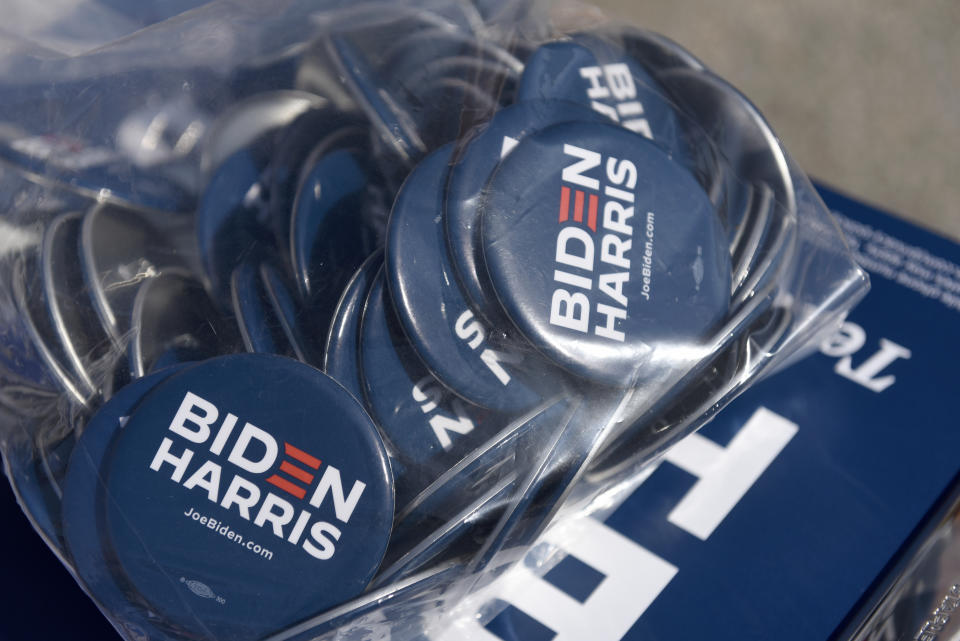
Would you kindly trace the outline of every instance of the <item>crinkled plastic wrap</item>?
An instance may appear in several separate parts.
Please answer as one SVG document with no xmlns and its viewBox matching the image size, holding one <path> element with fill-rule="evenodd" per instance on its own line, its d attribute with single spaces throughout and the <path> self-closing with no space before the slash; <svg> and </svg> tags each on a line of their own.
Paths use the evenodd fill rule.
<svg viewBox="0 0 960 641">
<path fill-rule="evenodd" d="M 655 33 L 613 22 L 587 6 L 507 1 L 315 2 L 211 2 L 82 53 L 66 56 L 35 44 L 8 44 L 0 89 L 0 409 L 5 472 L 34 527 L 126 639 L 196 640 L 419 639 L 444 627 L 444 613 L 523 556 L 551 520 L 607 505 L 668 447 L 701 426 L 752 382 L 797 358 L 834 328 L 868 288 L 825 208 L 755 106 L 682 47 Z"/>
</svg>

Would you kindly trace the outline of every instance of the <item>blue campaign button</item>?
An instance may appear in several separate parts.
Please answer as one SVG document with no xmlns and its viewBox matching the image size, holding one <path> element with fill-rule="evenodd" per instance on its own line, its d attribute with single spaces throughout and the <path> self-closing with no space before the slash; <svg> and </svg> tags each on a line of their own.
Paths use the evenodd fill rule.
<svg viewBox="0 0 960 641">
<path fill-rule="evenodd" d="M 343 113 L 331 108 L 312 108 L 305 111 L 279 132 L 266 174 L 265 182 L 268 187 L 268 215 L 279 247 L 288 248 L 290 243 L 290 219 L 302 171 L 317 145 L 329 145 L 329 140 L 334 139 L 345 130 L 352 131 L 358 129 L 368 138 L 362 127 L 363 123 L 359 117 Z"/>
<path fill-rule="evenodd" d="M 366 588 L 380 564 L 387 545 L 394 513 L 393 481 L 383 442 L 363 407 L 333 380 L 308 365 L 278 356 L 243 354 L 214 358 L 167 379 L 142 400 L 117 438 L 107 468 L 106 529 L 120 568 L 146 604 L 189 635 L 253 641 L 356 597 Z"/>
<path fill-rule="evenodd" d="M 391 548 L 411 549 L 420 543 L 424 533 L 456 520 L 464 505 L 473 501 L 482 501 L 483 496 L 506 480 L 512 484 L 522 472 L 521 463 L 525 461 L 524 452 L 537 451 L 563 423 L 563 418 L 567 410 L 565 402 L 553 401 L 513 420 L 497 434 L 441 475 L 398 511 Z"/>
<path fill-rule="evenodd" d="M 137 380 L 118 391 L 87 423 L 79 440 L 73 449 L 63 484 L 62 520 L 64 537 L 72 568 L 98 604 L 110 615 L 120 620 L 125 629 L 140 629 L 147 638 L 170 638 L 159 631 L 162 622 L 137 605 L 137 597 L 112 561 L 113 551 L 104 547 L 104 524 L 106 495 L 102 465 L 108 455 L 115 436 L 124 426 L 128 418 L 146 395 L 159 383 L 186 367 L 181 365 Z"/>
<path fill-rule="evenodd" d="M 511 340 L 502 313 L 498 318 L 499 326 L 487 323 L 478 317 L 457 281 L 449 260 L 442 216 L 444 189 L 453 149 L 449 144 L 431 154 L 414 169 L 397 195 L 388 225 L 385 259 L 385 271 L 390 293 L 406 336 L 431 373 L 454 392 L 475 404 L 499 411 L 521 411 L 537 404 L 543 397 L 542 388 L 551 394 L 550 368 L 529 346 L 518 340 Z"/>
<path fill-rule="evenodd" d="M 268 163 L 270 145 L 264 142 L 237 151 L 219 165 L 206 187 L 197 210 L 195 223 L 201 262 L 215 299 L 223 303 L 229 300 L 230 279 L 234 269 L 252 254 L 258 254 L 272 248 L 272 239 L 266 219 L 265 189 L 262 181 L 263 173 Z"/>
<path fill-rule="evenodd" d="M 369 201 L 371 183 L 374 179 L 373 170 L 356 150 L 336 149 L 328 152 L 321 146 L 307 161 L 294 203 L 290 229 L 290 250 L 295 278 L 302 298 L 318 309 L 332 310 L 349 278 L 375 247 L 375 235 L 365 219 L 363 210 Z M 319 333 L 326 333 L 324 326 Z"/>
<path fill-rule="evenodd" d="M 19 325 L 23 332 L 23 340 L 16 339 L 10 348 L 23 350 L 14 360 L 36 363 L 42 367 L 36 382 L 41 384 L 52 383 L 74 403 L 85 405 L 95 397 L 97 391 L 91 386 L 86 386 L 69 371 L 66 356 L 60 344 L 43 301 L 37 259 L 32 256 L 25 256 L 16 260 L 11 271 L 11 282 L 13 298 Z"/>
<path fill-rule="evenodd" d="M 794 182 L 786 156 L 769 124 L 755 106 L 743 94 L 713 73 L 691 69 L 677 68 L 661 73 L 663 84 L 677 100 L 679 106 L 702 130 L 729 165 L 726 190 L 729 203 L 724 217 L 734 261 L 735 304 L 742 303 L 770 285 L 777 267 L 793 245 L 796 229 L 794 222 L 797 203 Z"/>
<path fill-rule="evenodd" d="M 442 473 L 499 430 L 503 424 L 502 417 L 466 402 L 451 393 L 430 374 L 404 336 L 386 290 L 385 277 L 381 270 L 368 294 L 361 323 L 360 360 L 365 402 L 392 449 L 406 466 L 406 474 L 397 480 L 397 503 L 402 506 Z"/>
<path fill-rule="evenodd" d="M 138 291 L 133 305 L 131 342 L 128 350 L 130 375 L 134 378 L 139 378 L 154 370 L 179 362 L 204 360 L 214 356 L 235 351 L 240 342 L 234 326 L 222 318 L 201 284 L 187 271 L 174 269 L 145 281 Z"/>
<path fill-rule="evenodd" d="M 279 269 L 269 262 L 265 262 L 260 265 L 260 273 L 263 289 L 290 347 L 298 360 L 316 366 L 321 363 L 324 332 L 317 322 L 313 310 L 300 304 L 293 294 L 286 277 Z"/>
<path fill-rule="evenodd" d="M 81 230 L 82 271 L 86 287 L 101 323 L 116 348 L 123 350 L 130 327 L 132 307 L 139 286 L 144 279 L 154 277 L 166 269 L 185 267 L 185 260 L 171 234 L 185 227 L 177 223 L 168 228 L 162 227 L 136 212 L 101 203 L 86 213 Z"/>
<path fill-rule="evenodd" d="M 549 125 L 570 121 L 601 121 L 605 118 L 592 110 L 577 103 L 561 100 L 528 100 L 508 107 L 496 113 L 489 123 L 474 136 L 459 153 L 450 171 L 443 213 L 445 230 L 450 260 L 455 269 L 456 275 L 476 311 L 484 318 L 494 322 L 504 314 L 486 276 L 486 268 L 477 260 L 482 257 L 479 246 L 479 227 L 482 192 L 494 170 L 520 139 Z"/>
<path fill-rule="evenodd" d="M 336 36 L 328 39 L 328 53 L 336 65 L 342 78 L 372 124 L 377 135 L 382 141 L 399 159 L 402 164 L 409 165 L 426 152 L 427 148 L 412 116 L 395 101 L 385 97 L 383 90 L 385 82 L 355 44 L 345 37 Z"/>
<path fill-rule="evenodd" d="M 570 372 L 597 382 L 619 386 L 641 382 L 645 365 L 655 358 L 669 358 L 672 349 L 694 346 L 709 336 L 725 318 L 730 304 L 731 268 L 725 234 L 712 203 L 691 174 L 644 137 L 607 123 L 567 123 L 546 128 L 523 139 L 495 173 L 486 192 L 481 229 L 484 257 L 495 292 L 514 323 L 538 349 Z"/>
<path fill-rule="evenodd" d="M 40 266 L 43 284 L 43 297 L 53 326 L 70 368 L 82 387 L 90 390 L 97 389 L 92 372 L 109 354 L 110 341 L 89 301 L 89 292 L 83 278 L 80 254 L 80 236 L 83 213 L 71 212 L 59 216 L 52 221 L 45 230 L 42 242 Z"/>
<path fill-rule="evenodd" d="M 365 397 L 361 372 L 360 351 L 360 330 L 365 304 L 374 280 L 381 271 L 383 260 L 382 251 L 378 250 L 363 263 L 348 283 L 336 306 L 324 349 L 323 371 L 333 378 L 351 393 L 354 397 L 363 402 Z M 408 475 L 404 462 L 400 459 L 391 442 L 386 441 L 387 446 L 395 479 L 398 479 L 398 502 L 404 500 L 406 495 L 403 485 L 403 479 Z"/>
<path fill-rule="evenodd" d="M 244 348 L 250 353 L 276 354 L 295 358 L 295 351 L 269 298 L 260 271 L 260 264 L 255 258 L 243 262 L 235 268 L 230 281 L 231 303 L 234 317 L 237 322 Z"/>
<path fill-rule="evenodd" d="M 211 130 L 206 133 L 201 146 L 200 163 L 202 173 L 208 177 L 229 158 L 243 149 L 248 148 L 266 139 L 272 139 L 277 132 L 307 111 L 324 107 L 327 101 L 320 96 L 303 91 L 289 90 L 275 90 L 256 93 L 233 104 L 215 120 Z"/>
<path fill-rule="evenodd" d="M 276 133 L 269 163 L 262 180 L 265 186 L 267 216 L 279 247 L 284 248 L 289 245 L 289 221 L 297 184 L 302 166 L 316 140 L 323 138 L 331 129 L 335 128 L 334 122 L 337 112 L 319 107 L 307 109 Z"/>
<path fill-rule="evenodd" d="M 674 96 L 646 68 L 627 45 L 632 41 L 618 33 L 614 35 L 616 42 L 591 34 L 578 34 L 567 40 L 551 42 L 540 47 L 529 57 L 520 88 L 518 100 L 555 97 L 573 101 L 591 108 L 602 116 L 650 139 L 667 151 L 673 159 L 691 171 L 716 204 L 723 204 L 729 176 L 719 152 L 707 137 L 701 125 L 677 108 L 673 102 Z"/>
<path fill-rule="evenodd" d="M 597 37 L 581 34 L 569 40 L 550 42 L 539 47 L 527 61 L 518 92 L 518 101 L 537 99 L 565 99 L 589 107 L 613 121 L 656 142 L 671 153 L 685 156 L 688 152 L 681 122 L 656 80 L 635 60 L 619 47 Z"/>
<path fill-rule="evenodd" d="M 383 258 L 382 253 L 378 251 L 369 257 L 356 272 L 347 285 L 336 307 L 324 351 L 323 371 L 336 380 L 358 399 L 364 399 L 361 383 L 360 356 L 360 328 L 364 305 L 370 289 L 376 276 L 381 270 Z"/>
</svg>

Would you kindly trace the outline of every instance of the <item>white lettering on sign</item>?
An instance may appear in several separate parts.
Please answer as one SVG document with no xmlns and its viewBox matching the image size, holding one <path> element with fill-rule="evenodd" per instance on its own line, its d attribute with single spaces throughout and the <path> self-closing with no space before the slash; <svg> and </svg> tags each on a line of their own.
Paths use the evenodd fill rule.
<svg viewBox="0 0 960 641">
<path fill-rule="evenodd" d="M 582 603 L 536 574 L 527 564 L 520 563 L 467 600 L 465 612 L 478 612 L 497 600 L 510 604 L 555 632 L 554 641 L 620 641 L 677 574 L 679 568 L 591 517 L 581 517 L 560 522 L 549 528 L 541 543 L 563 550 L 605 576 L 599 585 Z M 702 435 L 694 434 L 666 452 L 663 460 L 695 475 L 699 479 L 669 515 L 669 521 L 703 540 L 707 539 L 746 494 L 798 431 L 797 425 L 762 406 L 747 421 L 727 447 L 722 447 Z M 436 641 L 498 641 L 498 637 L 483 627 L 476 616 L 459 616 L 438 636 L 431 636 Z"/>
<path fill-rule="evenodd" d="M 820 349 L 823 354 L 840 359 L 833 368 L 836 373 L 876 393 L 880 393 L 891 387 L 897 381 L 894 374 L 879 376 L 898 360 L 911 358 L 912 354 L 910 350 L 886 338 L 881 338 L 879 342 L 880 349 L 870 356 L 857 367 L 853 367 L 853 355 L 861 349 L 866 342 L 866 332 L 857 324 L 847 320 L 836 334 L 822 344 Z"/>
<path fill-rule="evenodd" d="M 665 454 L 666 460 L 695 476 L 699 479 L 668 516 L 668 521 L 705 541 L 749 490 L 797 432 L 797 425 L 773 412 L 761 407 L 751 417 L 725 449 L 712 441 L 696 433 L 678 443 Z"/>
<path fill-rule="evenodd" d="M 549 545 L 556 545 L 606 576 L 583 604 L 541 578 L 523 564 L 518 564 L 497 581 L 471 597 L 470 603 L 482 604 L 497 599 L 507 602 L 556 632 L 553 641 L 614 641 L 622 637 L 669 583 L 677 572 L 677 568 L 596 520 L 588 517 L 567 521 L 548 530 L 541 541 Z M 435 641 L 498 641 L 498 637 L 484 628 L 472 617 L 460 617 Z"/>
</svg>

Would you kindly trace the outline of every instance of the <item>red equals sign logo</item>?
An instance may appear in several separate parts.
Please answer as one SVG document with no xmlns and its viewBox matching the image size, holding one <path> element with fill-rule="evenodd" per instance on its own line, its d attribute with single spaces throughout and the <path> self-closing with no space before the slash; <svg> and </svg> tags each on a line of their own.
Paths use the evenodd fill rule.
<svg viewBox="0 0 960 641">
<path fill-rule="evenodd" d="M 279 471 L 290 478 L 285 478 L 277 474 L 272 475 L 266 481 L 301 500 L 305 497 L 307 489 L 316 477 L 309 472 L 287 460 L 283 460 L 280 467 Z M 287 443 L 284 442 L 285 456 L 314 470 L 318 470 L 321 464 L 321 460 Z M 288 479 L 294 479 L 306 485 L 306 487 L 302 487 Z"/>
<path fill-rule="evenodd" d="M 598 196 L 594 194 L 589 194 L 589 196 L 580 190 L 573 190 L 574 204 L 573 221 L 582 224 L 584 211 L 585 199 L 588 203 L 588 216 L 587 225 L 593 232 L 597 232 Z M 562 186 L 561 191 L 559 215 L 559 223 L 567 222 L 570 216 L 570 205 L 571 189 L 566 186 Z"/>
</svg>

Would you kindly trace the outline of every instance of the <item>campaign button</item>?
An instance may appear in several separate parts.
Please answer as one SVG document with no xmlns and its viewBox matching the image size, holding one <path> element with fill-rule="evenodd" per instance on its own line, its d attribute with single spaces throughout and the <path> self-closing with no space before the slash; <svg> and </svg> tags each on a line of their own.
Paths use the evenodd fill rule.
<svg viewBox="0 0 960 641">
<path fill-rule="evenodd" d="M 370 185 L 374 178 L 373 170 L 358 150 L 348 149 L 335 149 L 328 152 L 321 146 L 307 161 L 293 206 L 293 213 L 290 222 L 290 253 L 294 274 L 301 297 L 317 309 L 332 309 L 350 277 L 363 261 L 375 249 L 375 236 L 364 218 L 364 209 L 369 201 Z"/>
<path fill-rule="evenodd" d="M 252 353 L 284 355 L 292 358 L 296 357 L 296 352 L 268 295 L 260 270 L 260 264 L 254 257 L 239 264 L 232 274 L 230 284 L 232 310 L 237 323 L 244 348 Z"/>
<path fill-rule="evenodd" d="M 687 348 L 705 339 L 725 318 L 730 302 L 731 267 L 725 234 L 712 203 L 692 175 L 644 137 L 607 123 L 567 123 L 546 128 L 523 139 L 503 162 L 490 181 L 481 222 L 482 248 L 493 287 L 508 315 L 525 336 L 548 357 L 572 373 L 593 381 L 618 386 L 632 385 L 642 379 L 644 366 L 655 358 L 669 358 L 673 350 Z"/>
<path fill-rule="evenodd" d="M 549 367 L 529 345 L 509 338 L 506 318 L 499 314 L 499 326 L 480 319 L 461 288 L 449 260 L 442 216 L 444 189 L 453 149 L 451 144 L 427 156 L 410 174 L 396 198 L 388 225 L 385 255 L 385 269 L 390 293 L 406 336 L 431 373 L 453 391 L 472 403 L 499 411 L 521 411 L 537 404 L 543 396 L 535 383 L 549 389 Z"/>
<path fill-rule="evenodd" d="M 36 382 L 41 384 L 52 383 L 74 403 L 85 405 L 95 397 L 97 391 L 91 386 L 85 385 L 68 370 L 67 358 L 59 342 L 39 291 L 42 287 L 36 258 L 32 256 L 22 256 L 15 261 L 10 274 L 13 300 L 17 314 L 18 325 L 22 332 L 13 331 L 11 348 L 22 352 L 13 358 L 24 366 L 24 361 L 31 361 L 42 367 Z"/>
<path fill-rule="evenodd" d="M 156 617 L 136 605 L 137 598 L 112 567 L 112 551 L 104 548 L 103 528 L 106 496 L 101 466 L 108 455 L 115 436 L 125 425 L 129 416 L 146 395 L 159 383 L 185 367 L 181 365 L 137 380 L 122 388 L 94 414 L 84 427 L 82 435 L 73 449 L 63 483 L 63 499 L 61 515 L 64 537 L 74 571 L 99 605 L 112 616 L 122 619 L 125 626 L 135 626 L 149 633 L 149 637 L 169 638 L 160 634 Z"/>
<path fill-rule="evenodd" d="M 270 160 L 265 179 L 268 189 L 268 215 L 279 247 L 288 248 L 290 240 L 290 218 L 302 171 L 316 146 L 336 137 L 344 131 L 358 130 L 368 138 L 361 119 L 356 116 L 339 112 L 331 108 L 311 108 L 302 113 L 292 122 L 277 133 L 275 147 Z M 368 140 L 364 140 L 363 148 L 368 146 Z"/>
<path fill-rule="evenodd" d="M 264 291 L 294 356 L 301 361 L 318 367 L 322 358 L 322 337 L 324 333 L 315 321 L 315 316 L 309 308 L 300 304 L 293 293 L 284 274 L 270 262 L 262 262 L 259 271 Z"/>
<path fill-rule="evenodd" d="M 489 282 L 479 245 L 480 204 L 482 200 L 482 192 L 494 170 L 520 139 L 549 125 L 572 121 L 603 121 L 604 117 L 589 108 L 576 103 L 563 100 L 528 100 L 502 109 L 458 152 L 450 169 L 443 209 L 443 218 L 449 257 L 459 281 L 478 314 L 489 321 L 500 319 L 503 313 Z"/>
<path fill-rule="evenodd" d="M 106 527 L 120 568 L 147 604 L 192 635 L 253 641 L 361 594 L 381 563 L 391 529 L 394 507 L 392 476 L 383 442 L 363 407 L 332 379 L 308 365 L 273 355 L 240 354 L 214 358 L 165 380 L 141 402 L 118 437 L 107 468 Z"/>
<path fill-rule="evenodd" d="M 109 354 L 110 341 L 89 301 L 89 292 L 83 278 L 80 254 L 80 236 L 83 214 L 79 212 L 71 212 L 57 216 L 45 229 L 42 244 L 40 266 L 43 284 L 43 296 L 52 324 L 71 370 L 82 387 L 91 390 L 98 388 L 90 371 Z"/>
<path fill-rule="evenodd" d="M 224 321 L 200 283 L 188 271 L 173 268 L 144 282 L 137 293 L 133 307 L 131 343 L 128 350 L 130 375 L 136 379 L 150 372 L 177 362 L 197 361 L 233 351 L 239 346 L 239 338 L 232 324 Z"/>
<path fill-rule="evenodd" d="M 561 99 L 571 101 L 593 109 L 610 120 L 655 142 L 673 154 L 686 154 L 686 143 L 681 122 L 656 80 L 635 60 L 619 47 L 598 37 L 579 33 L 568 40 L 553 41 L 540 46 L 527 61 L 518 92 L 518 101 L 538 99 Z"/>
<path fill-rule="evenodd" d="M 347 285 L 336 307 L 324 351 L 323 371 L 336 380 L 358 399 L 363 399 L 360 368 L 360 328 L 364 305 L 374 279 L 381 269 L 383 257 L 379 251 L 369 257 L 357 271 Z"/>
<path fill-rule="evenodd" d="M 176 242 L 174 233 L 186 227 L 175 223 L 163 228 L 136 212 L 106 204 L 100 204 L 93 207 L 84 217 L 80 236 L 83 277 L 94 307 L 103 327 L 117 348 L 123 350 L 132 315 L 132 307 L 138 288 L 144 280 L 158 275 L 168 268 L 184 267 L 184 257 Z"/>
<path fill-rule="evenodd" d="M 266 219 L 266 195 L 263 181 L 263 173 L 269 161 L 269 144 L 261 143 L 237 151 L 218 166 L 206 187 L 197 210 L 195 224 L 201 262 L 213 295 L 221 303 L 228 301 L 231 275 L 236 267 L 252 255 L 274 249 Z"/>
<path fill-rule="evenodd" d="M 503 424 L 502 417 L 467 402 L 450 392 L 427 370 L 403 334 L 386 290 L 385 279 L 381 270 L 368 294 L 361 323 L 360 360 L 365 402 L 391 448 L 406 467 L 406 474 L 397 480 L 397 504 L 402 506 L 436 478 L 499 430 Z"/>
</svg>

